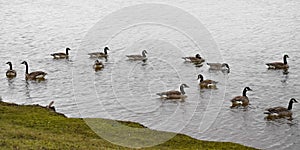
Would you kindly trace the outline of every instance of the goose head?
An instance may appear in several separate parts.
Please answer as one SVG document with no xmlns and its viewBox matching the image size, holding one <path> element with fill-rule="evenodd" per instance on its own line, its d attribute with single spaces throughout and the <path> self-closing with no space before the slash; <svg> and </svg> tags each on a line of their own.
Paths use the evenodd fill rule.
<svg viewBox="0 0 300 150">
<path fill-rule="evenodd" d="M 254 91 L 249 87 L 245 87 L 245 89 L 243 90 L 250 91 Z"/>
<path fill-rule="evenodd" d="M 7 62 L 6 64 L 11 65 L 12 63 L 11 62 Z"/>
<path fill-rule="evenodd" d="M 10 62 L 5 63 L 8 64 L 10 68 L 11 71 L 12 69 L 12 63 Z"/>
<path fill-rule="evenodd" d="M 146 50 L 143 50 L 142 52 L 142 56 L 145 57 L 146 57 L 146 54 L 148 54 Z"/>
<path fill-rule="evenodd" d="M 202 59 L 200 55 L 201 54 L 196 54 L 195 57 L 199 59 Z"/>
<path fill-rule="evenodd" d="M 107 47 L 105 47 L 104 50 L 106 50 L 106 51 L 110 49 Z"/>
<path fill-rule="evenodd" d="M 284 58 L 288 58 L 290 57 L 286 54 L 285 53 Z"/>
<path fill-rule="evenodd" d="M 24 60 L 21 64 L 27 65 L 29 64 L 25 61 Z"/>
<path fill-rule="evenodd" d="M 190 87 L 186 84 L 181 84 L 180 88 L 181 87 L 184 88 L 188 88 Z"/>
<path fill-rule="evenodd" d="M 230 69 L 228 64 L 227 63 L 223 63 L 222 66 L 223 67 L 225 67 L 229 70 Z"/>
<path fill-rule="evenodd" d="M 294 98 L 291 98 L 288 105 L 288 110 L 292 110 L 292 108 L 293 106 L 292 107 L 293 103 L 297 103 L 299 102 Z"/>
<path fill-rule="evenodd" d="M 199 74 L 197 80 L 201 79 L 200 80 L 201 83 L 203 80 L 203 75 L 201 74 Z"/>
<path fill-rule="evenodd" d="M 67 47 L 66 50 L 67 51 L 71 50 L 71 49 Z"/>
<path fill-rule="evenodd" d="M 290 102 L 294 103 L 298 103 L 298 102 L 295 98 L 291 98 Z"/>
</svg>

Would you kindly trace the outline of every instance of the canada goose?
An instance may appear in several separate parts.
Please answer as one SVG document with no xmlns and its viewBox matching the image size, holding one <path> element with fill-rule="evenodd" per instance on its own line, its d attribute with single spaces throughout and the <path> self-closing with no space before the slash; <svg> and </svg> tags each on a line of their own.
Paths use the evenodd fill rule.
<svg viewBox="0 0 300 150">
<path fill-rule="evenodd" d="M 199 74 L 197 80 L 201 79 L 200 80 L 199 85 L 201 89 L 203 88 L 212 89 L 216 89 L 217 88 L 216 85 L 218 82 L 212 80 L 206 79 L 208 80 L 204 80 L 204 78 L 202 74 Z"/>
<path fill-rule="evenodd" d="M 180 91 L 173 90 L 159 93 L 156 94 L 162 97 L 160 98 L 169 99 L 183 99 L 187 97 L 185 94 L 184 88 L 189 88 L 189 86 L 185 84 L 181 84 L 180 87 Z"/>
<path fill-rule="evenodd" d="M 226 63 L 221 63 L 223 64 L 219 63 L 207 63 L 208 67 L 209 66 L 211 67 L 208 69 L 213 70 L 227 70 L 229 72 L 230 69 L 228 64 Z"/>
<path fill-rule="evenodd" d="M 68 51 L 72 49 L 69 48 L 66 48 L 66 53 L 58 52 L 60 53 L 55 53 L 49 54 L 55 58 L 53 59 L 59 59 L 68 58 L 69 54 Z"/>
<path fill-rule="evenodd" d="M 104 69 L 104 66 L 102 62 L 98 60 L 96 60 L 93 66 L 94 70 L 97 71 L 102 69 L 103 67 Z"/>
<path fill-rule="evenodd" d="M 16 77 L 17 74 L 15 70 L 12 69 L 12 63 L 10 62 L 5 63 L 8 64 L 10 68 L 9 67 L 9 71 L 8 69 L 6 73 L 7 78 L 12 78 Z"/>
<path fill-rule="evenodd" d="M 182 57 L 182 59 L 186 60 L 184 61 L 189 61 L 193 63 L 201 63 L 205 61 L 205 59 L 204 59 L 199 55 L 201 54 L 196 54 L 195 57 Z"/>
<path fill-rule="evenodd" d="M 146 50 L 143 50 L 142 53 L 142 55 L 126 55 L 126 58 L 127 56 L 129 60 L 143 60 L 143 61 L 147 60 L 146 54 L 148 54 Z"/>
<path fill-rule="evenodd" d="M 251 91 L 253 90 L 248 87 L 245 87 L 243 91 L 242 96 L 237 96 L 235 97 L 231 100 L 232 104 L 231 108 L 237 107 L 239 106 L 243 106 L 245 107 L 249 105 L 249 100 L 246 94 L 248 90 L 249 91 Z"/>
<path fill-rule="evenodd" d="M 278 62 L 266 63 L 266 64 L 268 67 L 268 69 L 288 69 L 289 67 L 289 65 L 287 63 L 287 58 L 289 58 L 289 56 L 288 55 L 284 55 L 283 58 L 283 62 Z"/>
<path fill-rule="evenodd" d="M 292 109 L 293 103 L 298 103 L 298 101 L 296 99 L 292 98 L 290 100 L 287 108 L 279 106 L 280 107 L 275 107 L 266 109 L 266 113 L 265 111 L 264 114 L 268 114 L 267 119 L 276 119 L 288 117 L 290 118 L 288 119 L 292 119 Z"/>
<path fill-rule="evenodd" d="M 106 46 L 104 49 L 104 52 L 98 52 L 88 53 L 88 56 L 89 54 L 91 58 L 107 58 L 108 56 L 107 50 L 108 52 L 109 50 L 108 46 L 107 48 Z"/>
<path fill-rule="evenodd" d="M 29 73 L 28 70 L 29 70 L 28 63 L 25 61 L 24 61 L 20 64 L 24 64 L 26 66 L 25 77 L 26 80 L 36 80 L 38 79 L 43 80 L 45 76 L 46 75 L 48 74 L 42 71 L 37 71 Z"/>
<path fill-rule="evenodd" d="M 55 104 L 54 103 L 54 101 L 52 101 L 49 103 L 50 104 L 45 107 L 49 109 L 51 109 L 49 110 L 55 111 L 55 107 L 51 105 Z"/>
</svg>

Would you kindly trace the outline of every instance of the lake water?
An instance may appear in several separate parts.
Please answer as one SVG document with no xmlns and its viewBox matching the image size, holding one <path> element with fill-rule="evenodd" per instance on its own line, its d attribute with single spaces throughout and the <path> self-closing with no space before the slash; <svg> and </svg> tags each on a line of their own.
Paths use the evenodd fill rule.
<svg viewBox="0 0 300 150">
<path fill-rule="evenodd" d="M 137 24 L 117 28 L 113 28 L 122 18 L 122 14 L 106 18 L 109 23 L 95 24 L 110 14 L 126 7 L 147 2 L 143 0 L 135 1 L 128 0 L 102 1 L 85 1 L 81 0 L 69 1 L 27 1 L 1 1 L 0 29 L 1 68 L 0 95 L 4 101 L 22 104 L 35 104 L 46 105 L 53 100 L 57 111 L 65 114 L 69 117 L 96 117 L 134 121 L 153 129 L 183 133 L 198 139 L 217 141 L 229 141 L 264 149 L 298 149 L 300 142 L 299 122 L 300 118 L 300 106 L 294 104 L 294 121 L 265 121 L 263 112 L 265 108 L 276 106 L 287 106 L 289 99 L 293 97 L 300 100 L 300 65 L 300 38 L 299 34 L 300 28 L 299 14 L 300 2 L 295 0 L 251 1 L 238 0 L 186 1 L 182 0 L 174 1 L 153 1 L 161 4 L 170 5 L 186 12 L 199 20 L 210 33 L 218 48 L 214 54 L 204 45 L 197 46 L 189 37 L 175 28 L 166 25 L 149 23 Z M 183 61 L 181 57 L 194 55 L 199 52 L 208 62 L 226 62 L 231 66 L 231 71 L 228 75 L 221 72 L 210 72 L 207 66 L 197 67 Z M 185 83 L 191 87 L 185 90 L 188 97 L 184 102 L 162 101 L 155 93 L 171 89 L 177 89 L 181 83 Z M 245 86 L 250 86 L 254 90 L 248 93 L 251 105 L 247 110 L 241 109 L 230 109 L 230 99 L 240 94 Z M 96 72 L 91 68 L 95 60 L 88 57 L 87 53 L 101 50 L 106 46 L 110 46 L 109 57 L 107 61 L 102 60 L 106 66 L 102 71 Z M 20 64 L 23 60 L 27 60 L 30 71 L 41 70 L 47 72 L 46 81 L 42 82 L 26 82 L 24 78 L 25 66 Z M 283 54 L 289 54 L 288 62 L 290 66 L 289 74 L 285 75 L 280 71 L 266 70 L 265 62 L 282 61 Z M 199 73 L 203 74 L 205 78 L 213 79 L 219 81 L 217 90 L 200 90 L 196 80 Z M 188 25 L 192 25 L 196 22 L 188 22 L 187 18 L 163 9 L 158 12 L 168 12 L 174 15 L 167 16 L 174 26 L 184 22 Z M 148 51 L 148 62 L 128 61 L 125 56 L 129 54 L 140 54 L 144 48 Z M 63 51 L 67 47 L 71 48 L 69 60 L 52 60 L 50 53 Z M 6 80 L 5 73 L 8 67 L 6 61 L 12 61 L 14 69 L 18 72 L 17 78 L 10 80 Z M 211 42 L 209 35 L 198 35 L 205 41 Z M 99 30 L 106 34 L 93 37 Z M 197 25 L 189 31 L 197 33 Z M 114 33 L 114 37 L 107 34 Z M 148 13 L 152 10 L 143 10 Z"/>
</svg>

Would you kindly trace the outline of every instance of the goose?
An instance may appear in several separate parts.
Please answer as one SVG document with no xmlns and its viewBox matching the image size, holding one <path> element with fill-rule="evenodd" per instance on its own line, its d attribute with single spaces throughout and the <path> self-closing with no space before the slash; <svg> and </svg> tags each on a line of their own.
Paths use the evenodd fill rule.
<svg viewBox="0 0 300 150">
<path fill-rule="evenodd" d="M 126 55 L 126 58 L 127 56 L 129 60 L 143 60 L 143 61 L 147 60 L 146 54 L 148 54 L 146 50 L 143 50 L 142 53 L 142 55 Z"/>
<path fill-rule="evenodd" d="M 93 66 L 94 70 L 97 71 L 102 69 L 103 67 L 104 69 L 104 66 L 102 62 L 98 60 L 96 60 Z"/>
<path fill-rule="evenodd" d="M 164 92 L 158 93 L 156 94 L 160 96 L 162 97 L 160 98 L 169 99 L 183 99 L 187 97 L 185 94 L 184 88 L 189 88 L 189 86 L 185 84 L 181 84 L 179 88 L 180 88 L 180 91 L 174 90 Z"/>
<path fill-rule="evenodd" d="M 104 52 L 98 52 L 88 53 L 89 56 L 90 54 L 90 58 L 107 58 L 108 56 L 107 50 L 108 52 L 109 50 L 109 48 L 108 47 L 104 47 Z"/>
<path fill-rule="evenodd" d="M 7 70 L 6 74 L 7 78 L 12 78 L 16 77 L 17 74 L 15 70 L 12 69 L 12 63 L 10 62 L 5 63 L 9 65 L 9 70 Z"/>
<path fill-rule="evenodd" d="M 189 61 L 193 63 L 201 63 L 205 61 L 205 59 L 204 59 L 199 55 L 201 54 L 196 54 L 195 57 L 182 57 L 182 59 L 186 60 L 184 61 Z"/>
<path fill-rule="evenodd" d="M 290 100 L 287 108 L 279 106 L 280 107 L 275 107 L 266 109 L 266 112 L 265 110 L 264 114 L 268 114 L 267 119 L 277 119 L 282 118 L 289 117 L 289 119 L 292 119 L 292 109 L 293 103 L 298 103 L 298 102 L 295 98 L 291 98 Z"/>
<path fill-rule="evenodd" d="M 51 105 L 55 104 L 54 103 L 54 101 L 52 101 L 49 103 L 50 104 L 45 107 L 55 112 L 55 107 Z"/>
<path fill-rule="evenodd" d="M 223 70 L 221 71 L 226 70 L 229 72 L 230 70 L 229 65 L 226 63 L 221 63 L 223 64 L 219 63 L 207 63 L 207 64 L 210 68 L 208 69 L 213 70 Z"/>
<path fill-rule="evenodd" d="M 68 51 L 71 50 L 71 49 L 67 47 L 66 49 L 66 53 L 59 52 L 57 53 L 53 53 L 49 55 L 53 56 L 54 59 L 59 59 L 68 58 L 69 54 Z"/>
<path fill-rule="evenodd" d="M 29 70 L 28 63 L 25 61 L 24 61 L 20 64 L 24 64 L 26 66 L 25 77 L 26 80 L 36 80 L 38 79 L 43 80 L 45 76 L 46 75 L 48 74 L 42 71 L 37 71 L 29 73 L 28 70 Z"/>
<path fill-rule="evenodd" d="M 283 58 L 283 62 L 278 62 L 266 63 L 266 64 L 268 67 L 268 69 L 288 69 L 289 67 L 289 65 L 287 63 L 287 58 L 289 58 L 289 56 L 288 55 L 284 55 Z"/>
<path fill-rule="evenodd" d="M 197 80 L 199 80 L 200 78 L 199 85 L 201 89 L 203 88 L 212 89 L 216 89 L 217 88 L 216 85 L 218 82 L 212 80 L 206 79 L 208 80 L 204 80 L 204 78 L 202 74 L 199 74 Z"/>
<path fill-rule="evenodd" d="M 251 91 L 253 90 L 248 87 L 245 87 L 243 90 L 242 96 L 237 96 L 232 99 L 231 100 L 232 104 L 231 108 L 232 108 L 236 107 L 241 106 L 245 107 L 249 105 L 249 100 L 246 94 L 248 90 L 249 91 Z"/>
</svg>

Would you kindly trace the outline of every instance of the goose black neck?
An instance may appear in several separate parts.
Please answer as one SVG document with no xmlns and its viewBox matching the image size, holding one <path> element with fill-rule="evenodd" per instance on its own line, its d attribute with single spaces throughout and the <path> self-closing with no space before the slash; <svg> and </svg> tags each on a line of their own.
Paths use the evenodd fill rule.
<svg viewBox="0 0 300 150">
<path fill-rule="evenodd" d="M 107 49 L 105 47 L 104 52 L 104 54 L 107 54 Z"/>
<path fill-rule="evenodd" d="M 69 49 L 67 47 L 66 51 L 66 55 L 70 54 L 68 53 Z"/>
<path fill-rule="evenodd" d="M 143 57 L 146 57 L 145 51 L 143 51 L 142 54 Z"/>
<path fill-rule="evenodd" d="M 13 64 L 9 63 L 8 62 L 10 70 L 12 70 L 12 65 Z"/>
<path fill-rule="evenodd" d="M 292 99 L 289 103 L 288 108 L 288 110 L 292 110 L 293 103 Z"/>
<path fill-rule="evenodd" d="M 180 86 L 180 91 L 182 94 L 183 96 L 185 94 L 184 87 L 182 86 Z"/>
<path fill-rule="evenodd" d="M 24 64 L 26 68 L 26 69 L 25 73 L 28 74 L 29 70 L 28 72 L 29 68 L 28 70 L 28 65 L 29 64 L 25 63 Z"/>
<path fill-rule="evenodd" d="M 243 96 L 247 97 L 246 96 L 247 91 L 246 87 L 243 91 Z"/>
<path fill-rule="evenodd" d="M 203 78 L 203 76 L 199 75 L 200 81 L 201 83 L 204 79 Z"/>
<path fill-rule="evenodd" d="M 285 55 L 283 59 L 285 65 L 286 63 L 287 65 L 287 57 Z"/>
</svg>

